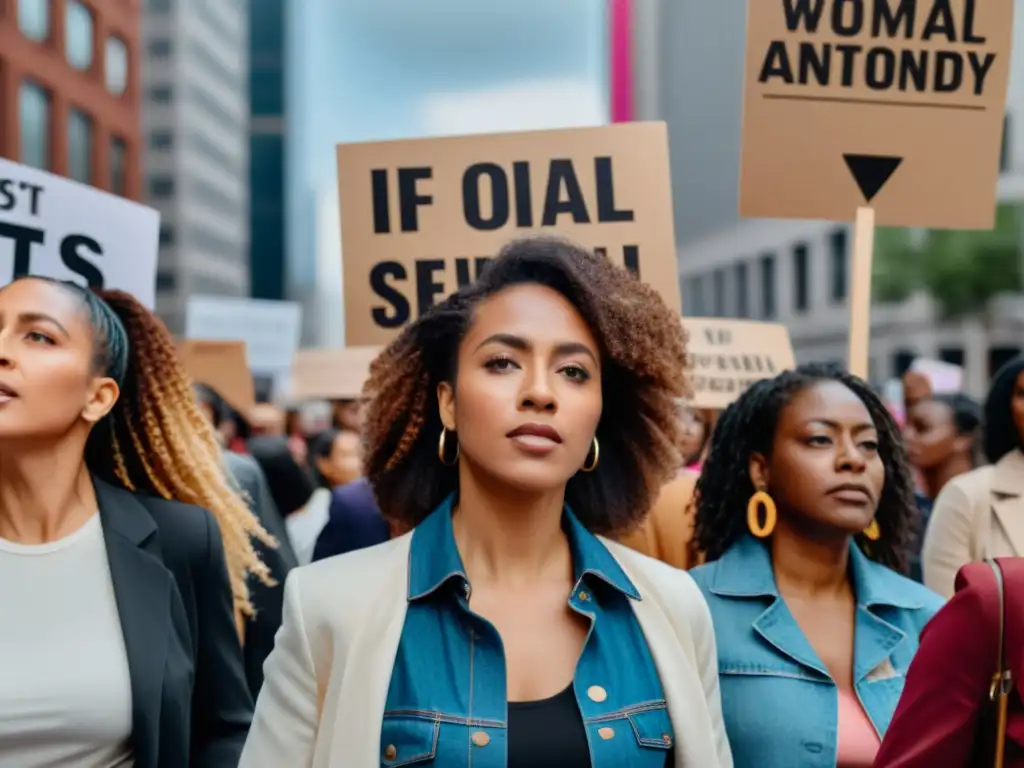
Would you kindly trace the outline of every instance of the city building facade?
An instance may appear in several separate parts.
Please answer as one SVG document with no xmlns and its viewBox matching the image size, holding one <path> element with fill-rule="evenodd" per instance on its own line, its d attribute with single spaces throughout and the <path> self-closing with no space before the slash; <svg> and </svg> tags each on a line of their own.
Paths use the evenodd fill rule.
<svg viewBox="0 0 1024 768">
<path fill-rule="evenodd" d="M 142 128 L 144 143 L 144 200 L 161 212 L 160 249 L 157 279 L 157 311 L 174 333 L 183 331 L 188 295 L 249 296 L 249 42 L 248 3 L 232 0 L 145 0 L 142 28 Z"/>
<path fill-rule="evenodd" d="M 140 10 L 135 0 L 11 0 L 0 4 L 0 155 L 131 199 L 141 198 L 140 149 Z"/>
</svg>

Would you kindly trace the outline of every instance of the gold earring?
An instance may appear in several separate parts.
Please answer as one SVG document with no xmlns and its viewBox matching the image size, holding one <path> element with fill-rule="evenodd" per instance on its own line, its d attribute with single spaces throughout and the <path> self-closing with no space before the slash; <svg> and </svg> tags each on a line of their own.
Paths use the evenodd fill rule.
<svg viewBox="0 0 1024 768">
<path fill-rule="evenodd" d="M 591 472 L 595 470 L 598 465 L 599 459 L 599 443 L 596 435 L 593 439 L 593 458 L 591 462 L 586 462 L 581 469 L 585 472 Z"/>
<path fill-rule="evenodd" d="M 451 462 L 446 461 L 446 440 L 448 432 L 446 428 L 442 426 L 442 430 L 439 437 L 438 448 L 438 455 L 440 462 L 446 466 L 454 466 L 458 460 L 460 451 L 458 442 L 456 445 L 456 452 Z"/>
<path fill-rule="evenodd" d="M 763 490 L 758 490 L 749 498 L 747 510 L 747 521 L 750 532 L 758 538 L 765 538 L 771 535 L 777 522 L 777 512 L 775 502 L 768 493 Z M 761 524 L 759 518 L 759 507 L 765 508 L 765 523 Z"/>
<path fill-rule="evenodd" d="M 878 541 L 882 535 L 878 524 L 877 519 L 873 518 L 867 528 L 863 530 L 863 535 L 868 539 L 872 541 Z"/>
</svg>

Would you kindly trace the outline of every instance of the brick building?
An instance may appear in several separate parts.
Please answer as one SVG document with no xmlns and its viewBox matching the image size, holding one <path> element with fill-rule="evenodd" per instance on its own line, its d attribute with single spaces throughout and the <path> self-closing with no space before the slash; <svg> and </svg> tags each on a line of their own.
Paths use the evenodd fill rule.
<svg viewBox="0 0 1024 768">
<path fill-rule="evenodd" d="M 136 200 L 141 198 L 140 145 L 140 51 L 141 0 L 0 0 L 0 155 Z"/>
</svg>

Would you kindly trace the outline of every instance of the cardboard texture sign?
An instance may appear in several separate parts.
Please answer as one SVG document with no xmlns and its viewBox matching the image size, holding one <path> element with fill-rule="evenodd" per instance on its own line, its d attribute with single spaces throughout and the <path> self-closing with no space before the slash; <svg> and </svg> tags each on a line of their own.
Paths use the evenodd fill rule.
<svg viewBox="0 0 1024 768">
<path fill-rule="evenodd" d="M 773 377 L 781 372 L 795 367 L 795 358 L 787 328 L 781 324 L 729 319 L 685 317 L 682 323 L 688 335 L 687 352 L 687 373 L 693 394 L 690 404 L 695 408 L 724 409 L 752 384 L 760 380 Z"/>
<path fill-rule="evenodd" d="M 369 374 L 370 365 L 381 351 L 382 347 L 348 347 L 336 349 L 302 349 L 297 352 L 292 366 L 290 396 L 295 401 L 318 399 L 345 400 L 358 399 Z"/>
<path fill-rule="evenodd" d="M 347 345 L 385 345 L 406 325 L 457 288 L 471 283 L 501 246 L 518 235 L 550 233 L 568 237 L 587 247 L 598 249 L 658 289 L 672 309 L 680 310 L 666 127 L 663 123 L 624 123 L 605 127 L 341 145 L 337 151 L 346 319 Z"/>
<path fill-rule="evenodd" d="M 858 206 L 874 207 L 877 225 L 978 229 L 994 227 L 995 200 L 1010 60 L 1013 0 L 749 0 L 739 214 L 752 217 L 851 220 Z"/>
<path fill-rule="evenodd" d="M 214 390 L 236 411 L 244 418 L 248 418 L 255 406 L 255 392 L 253 378 L 247 364 L 245 343 L 240 341 L 185 340 L 178 341 L 179 358 L 194 382 L 204 384 Z"/>
</svg>

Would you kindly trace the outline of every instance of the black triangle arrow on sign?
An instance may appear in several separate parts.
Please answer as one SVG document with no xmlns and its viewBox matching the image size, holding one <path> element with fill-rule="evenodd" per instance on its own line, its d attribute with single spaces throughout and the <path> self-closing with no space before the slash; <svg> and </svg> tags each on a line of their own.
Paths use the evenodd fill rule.
<svg viewBox="0 0 1024 768">
<path fill-rule="evenodd" d="M 844 159 L 866 201 L 870 202 L 878 193 L 902 162 L 903 157 L 851 154 L 843 154 Z"/>
</svg>

